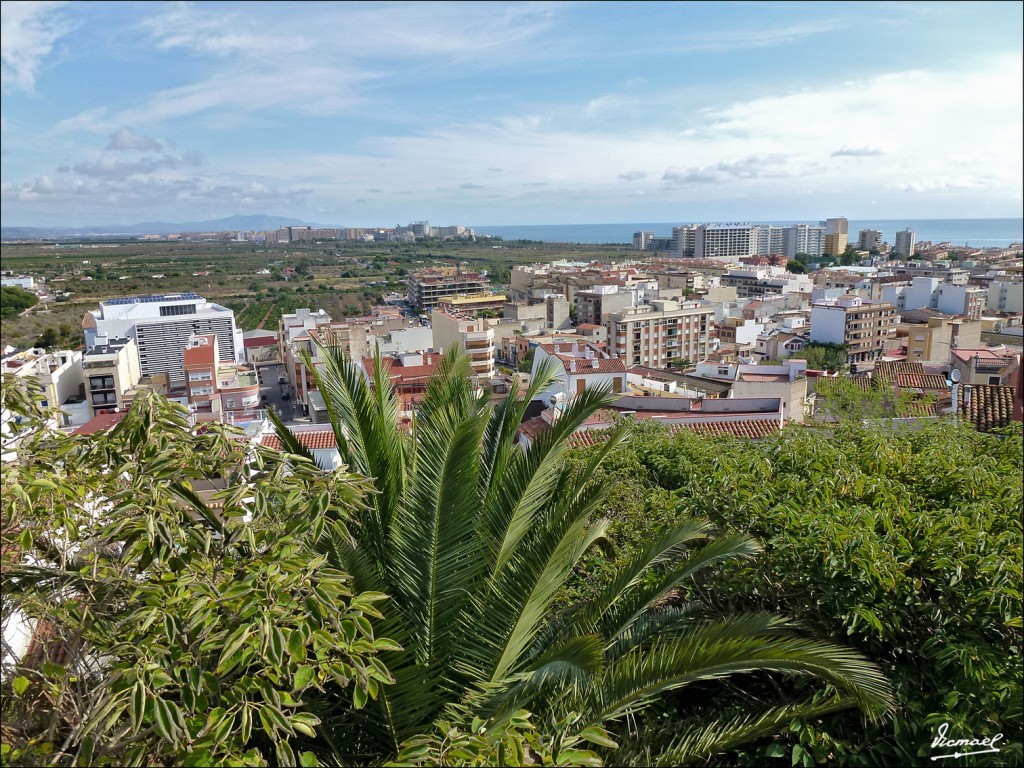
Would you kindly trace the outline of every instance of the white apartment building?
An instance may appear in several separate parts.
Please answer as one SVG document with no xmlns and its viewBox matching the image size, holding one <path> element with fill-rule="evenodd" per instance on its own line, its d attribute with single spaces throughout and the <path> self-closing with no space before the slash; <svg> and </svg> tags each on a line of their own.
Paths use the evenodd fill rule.
<svg viewBox="0 0 1024 768">
<path fill-rule="evenodd" d="M 902 231 L 897 232 L 895 236 L 894 253 L 899 254 L 907 258 L 912 258 L 914 254 L 915 240 L 915 233 L 908 228 Z"/>
<path fill-rule="evenodd" d="M 183 384 L 185 379 L 183 355 L 191 335 L 212 333 L 218 336 L 220 359 L 225 362 L 244 363 L 244 346 L 241 329 L 236 327 L 233 310 L 211 302 L 194 293 L 124 297 L 101 301 L 99 310 L 88 311 L 83 321 L 86 349 L 91 349 L 99 338 L 133 338 L 136 342 L 142 376 L 166 375 L 171 385 Z"/>
<path fill-rule="evenodd" d="M 677 257 L 682 258 L 691 258 L 695 256 L 697 231 L 698 227 L 695 225 L 683 225 L 672 228 L 672 250 Z"/>
<path fill-rule="evenodd" d="M 59 407 L 64 414 L 63 426 L 84 424 L 93 416 L 86 402 L 82 363 L 82 352 L 78 350 L 66 350 L 51 352 L 38 348 L 32 348 L 14 354 L 3 359 L 2 367 L 3 373 L 22 379 L 32 379 L 43 397 L 42 407 Z"/>
<path fill-rule="evenodd" d="M 736 223 L 719 223 L 717 224 L 702 224 L 697 228 L 695 244 L 695 257 L 700 258 L 716 258 L 727 257 L 736 259 L 757 254 L 757 228 L 750 224 Z"/>
<path fill-rule="evenodd" d="M 1024 284 L 1021 280 L 1007 277 L 998 277 L 989 284 L 986 296 L 988 311 L 1001 313 L 1018 314 L 1024 313 Z"/>
<path fill-rule="evenodd" d="M 141 374 L 136 344 L 132 338 L 114 338 L 98 337 L 93 347 L 84 353 L 82 363 L 88 399 L 94 415 L 111 410 L 123 410 L 128 406 L 124 395 L 141 381 Z"/>
<path fill-rule="evenodd" d="M 893 304 L 900 310 L 910 310 L 926 308 L 936 309 L 948 315 L 962 315 L 971 320 L 980 319 L 985 302 L 985 289 L 975 286 L 950 283 L 935 277 L 919 277 L 914 277 L 909 286 L 903 285 L 882 286 L 882 300 Z"/>
<path fill-rule="evenodd" d="M 673 359 L 681 358 L 696 361 L 706 358 L 715 312 L 714 306 L 706 302 L 679 302 L 668 300 L 655 300 L 650 304 L 629 308 L 611 315 L 605 324 L 608 329 L 608 350 L 611 356 L 621 358 L 627 368 L 639 365 L 655 368 L 664 368 Z"/>
</svg>

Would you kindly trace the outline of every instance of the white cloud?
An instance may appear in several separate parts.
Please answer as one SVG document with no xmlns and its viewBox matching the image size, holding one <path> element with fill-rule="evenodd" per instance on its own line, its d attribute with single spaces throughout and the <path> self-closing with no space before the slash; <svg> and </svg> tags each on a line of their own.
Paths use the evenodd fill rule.
<svg viewBox="0 0 1024 768">
<path fill-rule="evenodd" d="M 162 147 L 161 143 L 153 138 L 135 133 L 127 127 L 123 127 L 115 133 L 111 135 L 110 141 L 105 149 L 109 151 L 160 151 Z"/>
<path fill-rule="evenodd" d="M 3 92 L 19 91 L 34 92 L 37 73 L 44 60 L 53 51 L 55 43 L 70 30 L 70 26 L 58 11 L 64 3 L 56 2 L 25 2 L 4 0 L 0 17 L 0 82 Z"/>
</svg>

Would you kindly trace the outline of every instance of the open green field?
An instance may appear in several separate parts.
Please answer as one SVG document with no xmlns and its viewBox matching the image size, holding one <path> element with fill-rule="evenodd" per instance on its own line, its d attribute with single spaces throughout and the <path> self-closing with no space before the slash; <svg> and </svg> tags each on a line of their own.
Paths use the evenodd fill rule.
<svg viewBox="0 0 1024 768">
<path fill-rule="evenodd" d="M 552 261 L 560 258 L 613 260 L 633 257 L 636 253 L 623 246 L 552 244 L 532 242 L 466 242 L 364 243 L 346 241 L 271 245 L 228 242 L 86 242 L 78 243 L 4 243 L 0 249 L 3 270 L 46 279 L 49 290 L 69 292 L 69 297 L 39 305 L 26 315 L 3 320 L 0 343 L 23 347 L 32 345 L 44 332 L 56 333 L 62 347 L 81 344 L 81 321 L 86 311 L 96 309 L 100 300 L 117 296 L 191 291 L 234 309 L 241 329 L 276 328 L 278 316 L 301 307 L 326 310 L 332 317 L 363 314 L 389 291 L 403 291 L 407 271 L 433 265 L 462 263 L 471 270 L 487 269 L 497 287 L 507 282 L 510 268 L 515 264 Z M 271 270 L 271 275 L 257 275 L 262 268 Z"/>
</svg>

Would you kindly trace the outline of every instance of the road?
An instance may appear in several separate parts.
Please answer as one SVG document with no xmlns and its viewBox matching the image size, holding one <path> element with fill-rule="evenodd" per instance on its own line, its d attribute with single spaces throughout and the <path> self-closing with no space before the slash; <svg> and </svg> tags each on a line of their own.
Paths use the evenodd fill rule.
<svg viewBox="0 0 1024 768">
<path fill-rule="evenodd" d="M 284 375 L 284 366 L 280 363 L 267 363 L 257 365 L 257 371 L 263 408 L 273 408 L 282 418 L 286 424 L 300 424 L 309 423 L 308 419 L 302 416 L 301 407 L 296 406 L 290 384 L 279 384 L 279 378 Z M 286 401 L 282 396 L 282 390 L 288 391 L 289 396 Z"/>
</svg>

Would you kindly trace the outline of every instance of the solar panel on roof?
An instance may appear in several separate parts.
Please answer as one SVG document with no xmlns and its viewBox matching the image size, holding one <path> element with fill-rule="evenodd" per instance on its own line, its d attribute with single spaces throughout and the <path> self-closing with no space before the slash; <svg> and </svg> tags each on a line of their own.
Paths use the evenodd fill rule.
<svg viewBox="0 0 1024 768">
<path fill-rule="evenodd" d="M 202 300 L 202 297 L 197 294 L 190 292 L 185 293 L 165 295 L 149 295 L 129 297 L 120 297 L 106 300 L 104 303 L 110 305 L 123 305 L 141 303 L 151 303 L 167 301 L 190 300 Z"/>
</svg>

